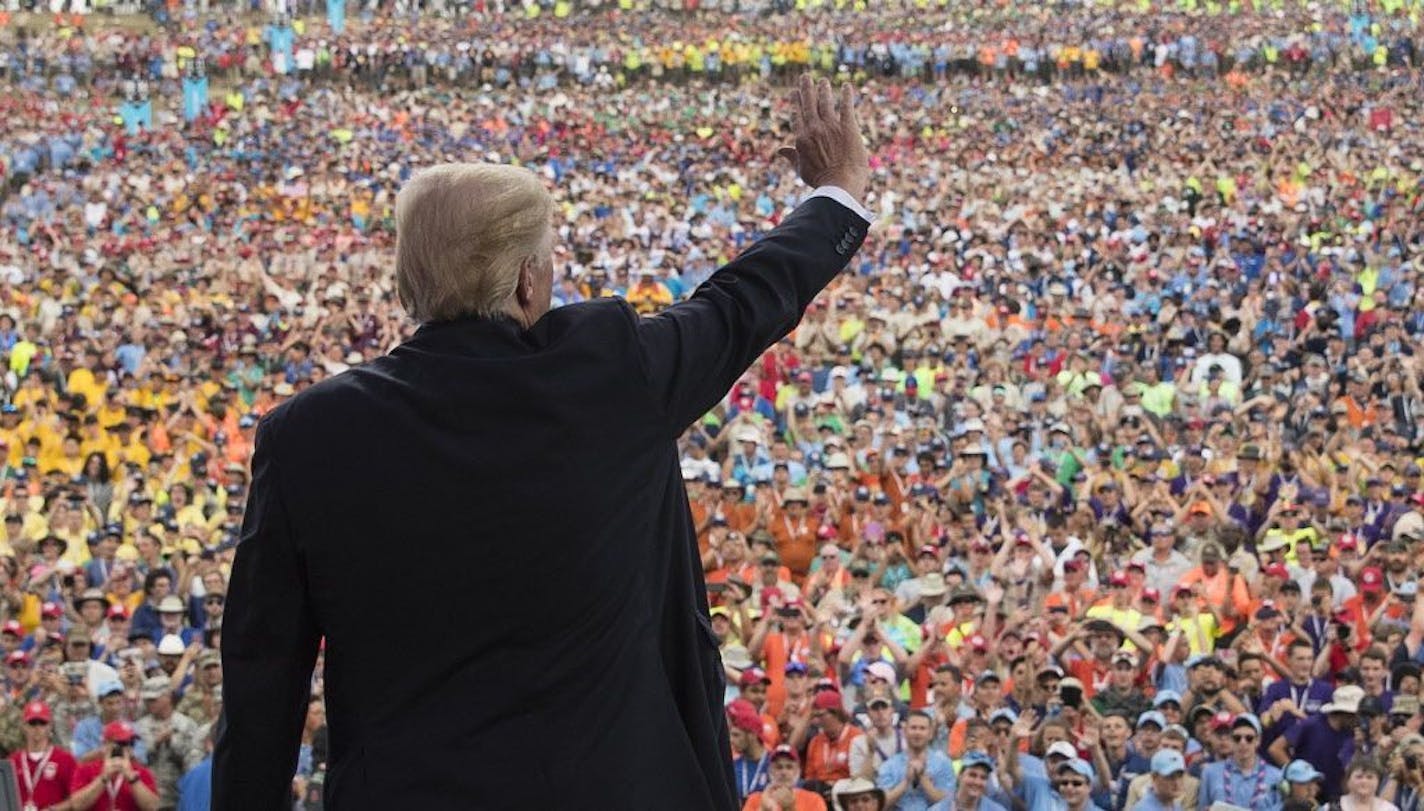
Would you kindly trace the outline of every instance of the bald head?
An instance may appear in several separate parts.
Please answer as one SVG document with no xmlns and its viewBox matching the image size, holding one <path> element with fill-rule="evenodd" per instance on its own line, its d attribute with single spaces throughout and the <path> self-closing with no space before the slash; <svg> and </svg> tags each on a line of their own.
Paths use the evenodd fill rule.
<svg viewBox="0 0 1424 811">
<path fill-rule="evenodd" d="M 496 164 L 444 164 L 418 172 L 401 190 L 396 201 L 397 255 L 396 272 L 399 298 L 410 315 L 421 322 L 442 321 L 468 316 L 489 317 L 509 315 L 529 327 L 548 310 L 552 293 L 553 201 L 536 175 L 526 169 Z"/>
</svg>

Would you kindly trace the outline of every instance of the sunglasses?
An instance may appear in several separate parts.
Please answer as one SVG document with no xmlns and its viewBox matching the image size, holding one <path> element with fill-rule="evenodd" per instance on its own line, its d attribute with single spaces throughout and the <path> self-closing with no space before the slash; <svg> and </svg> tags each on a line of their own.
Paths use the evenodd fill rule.
<svg viewBox="0 0 1424 811">
<path fill-rule="evenodd" d="M 1070 780 L 1061 780 L 1057 781 L 1057 787 L 1073 787 L 1078 788 L 1085 787 L 1087 784 L 1086 780 L 1076 779 Z"/>
<path fill-rule="evenodd" d="M 40 719 L 36 719 L 28 722 L 27 721 L 27 725 L 33 727 L 41 727 L 48 726 L 50 722 Z"/>
<path fill-rule="evenodd" d="M 875 599 L 871 602 L 876 605 L 883 605 L 888 603 L 888 599 Z"/>
<path fill-rule="evenodd" d="M 1241 743 L 1249 743 L 1257 741 L 1257 736 L 1247 734 L 1245 735 L 1232 735 L 1233 741 Z"/>
</svg>

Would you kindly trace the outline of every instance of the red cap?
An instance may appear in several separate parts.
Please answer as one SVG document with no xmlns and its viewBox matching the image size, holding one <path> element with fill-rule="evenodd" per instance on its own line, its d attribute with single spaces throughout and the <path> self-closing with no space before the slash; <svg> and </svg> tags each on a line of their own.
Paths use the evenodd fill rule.
<svg viewBox="0 0 1424 811">
<path fill-rule="evenodd" d="M 810 382 L 814 379 L 812 373 L 808 371 L 803 371 L 796 375 L 796 380 L 799 382 Z"/>
<path fill-rule="evenodd" d="M 1230 713 L 1225 711 L 1221 711 L 1212 716 L 1210 723 L 1210 727 L 1215 730 L 1232 728 L 1231 727 L 1235 717 Z"/>
<path fill-rule="evenodd" d="M 1360 574 L 1360 584 L 1363 591 L 1378 592 L 1383 590 L 1383 575 L 1381 569 L 1377 567 L 1365 567 Z"/>
<path fill-rule="evenodd" d="M 51 602 L 44 602 L 41 607 L 41 616 L 44 618 L 59 618 L 63 616 L 63 611 L 61 607 L 55 603 Z"/>
<path fill-rule="evenodd" d="M 841 694 L 838 691 L 828 690 L 817 693 L 813 700 L 813 708 L 817 710 L 843 710 L 844 706 Z"/>
<path fill-rule="evenodd" d="M 1109 578 L 1109 585 L 1117 587 L 1126 586 L 1128 585 L 1128 579 L 1126 573 L 1122 571 L 1114 571 Z"/>
<path fill-rule="evenodd" d="M 1125 567 L 1127 570 L 1136 569 L 1145 572 L 1146 568 L 1145 563 L 1140 561 L 1129 561 Z"/>
<path fill-rule="evenodd" d="M 838 534 L 835 525 L 824 524 L 817 531 L 818 538 L 822 540 L 827 540 L 834 539 Z"/>
<path fill-rule="evenodd" d="M 1290 575 L 1288 569 L 1282 564 L 1278 563 L 1274 563 L 1267 566 L 1262 570 L 1264 575 L 1268 577 L 1275 577 L 1283 579 L 1289 579 Z"/>
<path fill-rule="evenodd" d="M 1143 589 L 1141 593 L 1141 598 L 1144 600 L 1156 603 L 1160 602 L 1161 598 L 1160 590 L 1148 587 Z"/>
<path fill-rule="evenodd" d="M 115 721 L 107 724 L 103 727 L 103 739 L 107 741 L 118 743 L 129 743 L 133 742 L 136 736 L 134 729 L 129 723 L 122 721 Z"/>
<path fill-rule="evenodd" d="M 931 544 L 927 544 L 920 547 L 918 554 L 919 556 L 930 555 L 938 558 L 939 554 L 939 548 L 936 546 Z"/>
<path fill-rule="evenodd" d="M 786 744 L 778 745 L 772 752 L 769 760 L 774 761 L 780 758 L 788 758 L 799 763 L 799 756 L 794 748 Z"/>
<path fill-rule="evenodd" d="M 970 648 L 977 650 L 987 650 L 988 645 L 985 637 L 977 633 L 970 636 L 967 641 Z"/>
<path fill-rule="evenodd" d="M 743 671 L 739 680 L 739 685 L 744 688 L 756 684 L 762 684 L 769 683 L 770 680 L 765 671 L 758 667 L 752 667 Z"/>
<path fill-rule="evenodd" d="M 1063 563 L 1063 568 L 1065 572 L 1072 571 L 1079 571 L 1084 569 L 1086 564 L 1075 559 L 1071 559 Z"/>
<path fill-rule="evenodd" d="M 34 720 L 42 720 L 49 723 L 52 719 L 52 714 L 50 709 L 46 704 L 41 701 L 31 701 L 24 706 L 23 713 L 23 720 L 26 724 Z"/>
<path fill-rule="evenodd" d="M 728 704 L 726 708 L 728 719 L 732 727 L 756 734 L 760 737 L 762 730 L 761 719 L 753 704 L 744 699 L 736 699 Z"/>
<path fill-rule="evenodd" d="M 11 620 L 4 623 L 0 628 L 0 634 L 10 634 L 19 637 L 24 637 L 23 629 L 19 622 L 14 620 Z"/>
<path fill-rule="evenodd" d="M 106 617 L 110 619 L 115 618 L 119 618 L 128 619 L 129 614 L 126 608 L 122 605 L 113 605 L 107 610 Z"/>
<path fill-rule="evenodd" d="M 1174 591 L 1174 596 L 1179 596 L 1184 594 L 1188 595 L 1192 594 L 1192 586 L 1186 585 L 1178 585 Z"/>
<path fill-rule="evenodd" d="M 1357 551 L 1361 545 L 1357 536 L 1351 533 L 1345 533 L 1340 536 L 1335 545 L 1341 550 L 1352 549 Z"/>
<path fill-rule="evenodd" d="M 24 651 L 16 650 L 8 655 L 5 660 L 7 665 L 16 665 L 20 664 L 27 665 L 31 663 L 31 658 L 28 653 Z"/>
</svg>

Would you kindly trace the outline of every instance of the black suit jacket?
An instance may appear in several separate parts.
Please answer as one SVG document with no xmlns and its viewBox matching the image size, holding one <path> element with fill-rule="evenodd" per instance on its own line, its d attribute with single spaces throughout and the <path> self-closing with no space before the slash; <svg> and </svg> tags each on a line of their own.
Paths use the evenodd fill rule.
<svg viewBox="0 0 1424 811">
<path fill-rule="evenodd" d="M 325 793 L 329 809 L 457 808 L 730 809 L 736 805 L 723 707 L 725 684 L 674 441 L 686 426 L 712 408 L 758 355 L 796 325 L 813 296 L 843 268 L 864 237 L 866 221 L 834 200 L 813 197 L 676 307 L 643 319 L 620 299 L 557 308 L 525 332 L 512 321 L 470 319 L 424 325 L 393 353 L 311 387 L 272 411 L 259 423 L 250 499 L 230 583 L 222 637 L 225 715 L 215 756 L 214 808 L 247 811 L 285 806 L 320 637 L 326 637 L 325 684 L 331 750 Z"/>
</svg>

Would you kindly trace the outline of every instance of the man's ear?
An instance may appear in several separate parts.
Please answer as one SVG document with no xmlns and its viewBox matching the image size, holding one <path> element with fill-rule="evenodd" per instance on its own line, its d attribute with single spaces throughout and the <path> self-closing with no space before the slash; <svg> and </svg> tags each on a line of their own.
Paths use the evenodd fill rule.
<svg viewBox="0 0 1424 811">
<path fill-rule="evenodd" d="M 534 293 L 534 279 L 535 257 L 527 257 L 522 260 L 519 268 L 516 289 L 516 299 L 521 307 L 526 305 L 532 301 Z"/>
</svg>

